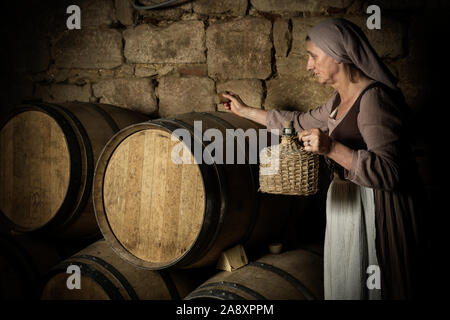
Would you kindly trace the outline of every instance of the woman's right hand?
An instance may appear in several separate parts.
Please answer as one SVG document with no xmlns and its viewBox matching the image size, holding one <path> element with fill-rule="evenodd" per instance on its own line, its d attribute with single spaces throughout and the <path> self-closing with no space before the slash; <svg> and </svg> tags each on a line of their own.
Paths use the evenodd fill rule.
<svg viewBox="0 0 450 320">
<path fill-rule="evenodd" d="M 241 99 L 238 95 L 229 92 L 221 94 L 223 97 L 228 99 L 231 101 L 223 103 L 226 110 L 230 110 L 235 114 L 239 116 L 243 116 L 243 113 L 244 109 L 248 108 L 248 107 Z"/>
</svg>

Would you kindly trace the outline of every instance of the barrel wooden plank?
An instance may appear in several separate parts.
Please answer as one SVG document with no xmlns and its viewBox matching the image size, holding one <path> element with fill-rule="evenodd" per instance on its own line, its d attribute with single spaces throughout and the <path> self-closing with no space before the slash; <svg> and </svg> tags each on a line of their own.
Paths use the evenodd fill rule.
<svg viewBox="0 0 450 320">
<path fill-rule="evenodd" d="M 140 299 L 144 300 L 179 299 L 184 297 L 213 273 L 209 269 L 198 270 L 175 270 L 159 272 L 136 267 L 122 259 L 115 253 L 106 241 L 99 240 L 57 265 L 47 274 L 41 295 L 41 299 L 50 300 L 61 299 L 66 300 L 71 299 L 84 300 L 91 299 L 95 300 L 112 299 Z M 70 275 L 65 272 L 68 265 L 80 266 L 81 276 L 80 283 L 81 289 L 69 290 L 65 284 Z"/>
<path fill-rule="evenodd" d="M 104 146 L 113 134 L 125 126 L 138 122 L 148 120 L 148 116 L 109 105 L 75 102 L 58 104 L 40 103 L 16 106 L 0 123 L 0 214 L 9 221 L 8 226 L 17 231 L 25 232 L 36 231 L 66 237 L 98 237 L 99 233 L 91 199 L 92 182 L 95 164 Z"/>
<path fill-rule="evenodd" d="M 62 203 L 66 194 L 70 177 L 70 156 L 64 134 L 55 120 L 43 112 L 37 111 L 27 111 L 19 114 L 11 119 L 0 131 L 0 165 L 1 169 L 0 186 L 0 208 L 11 221 L 24 229 L 33 230 L 43 226 L 54 217 Z"/>
<path fill-rule="evenodd" d="M 171 141 L 171 134 L 165 130 L 143 130 L 126 138 L 117 148 L 111 157 L 106 170 L 103 190 L 105 206 L 109 224 L 113 232 L 125 248 L 139 258 L 157 263 L 169 261 L 181 255 L 189 249 L 194 242 L 201 228 L 204 209 L 204 192 L 202 188 L 202 179 L 198 168 L 194 163 L 191 155 L 192 164 L 182 164 L 178 165 L 172 162 L 171 155 L 172 147 L 180 141 Z"/>
<path fill-rule="evenodd" d="M 219 130 L 224 137 L 227 129 L 258 129 L 262 127 L 248 120 L 217 113 L 188 113 L 172 118 L 137 124 L 120 131 L 105 147 L 99 160 L 94 181 L 94 205 L 98 222 L 105 238 L 123 258 L 141 267 L 152 269 L 162 269 L 172 265 L 194 268 L 215 264 L 222 251 L 239 242 L 253 246 L 260 246 L 271 239 L 279 237 L 290 208 L 290 198 L 282 196 L 275 198 L 257 194 L 257 164 L 248 164 L 248 139 L 235 139 L 240 142 L 234 145 L 234 150 L 224 149 L 224 155 L 233 150 L 235 155 L 246 151 L 245 164 L 205 164 L 193 163 L 194 146 L 186 148 L 192 164 L 175 165 L 171 158 L 172 149 L 180 141 L 170 141 L 171 133 L 178 128 L 185 128 L 192 134 L 195 121 L 202 120 L 202 132 L 211 129 Z M 209 143 L 204 141 L 201 147 L 205 148 Z"/>
<path fill-rule="evenodd" d="M 76 289 L 70 290 L 66 288 L 66 290 L 62 290 L 61 285 L 62 284 L 66 283 L 68 277 L 68 273 L 61 273 L 56 275 L 51 279 L 47 283 L 42 294 L 42 299 L 47 300 L 47 299 L 56 300 L 109 300 L 109 296 L 95 280 L 88 277 L 84 275 L 81 275 L 80 282 L 82 285 L 81 289 Z"/>
<path fill-rule="evenodd" d="M 269 254 L 264 256 L 256 261 L 251 263 L 232 272 L 220 272 L 209 279 L 186 297 L 186 299 L 229 299 L 238 298 L 249 300 L 259 299 L 280 300 L 288 300 L 323 299 L 323 260 L 321 255 L 301 249 L 281 253 L 279 254 Z"/>
<path fill-rule="evenodd" d="M 179 223 L 179 231 L 177 235 L 177 243 L 183 243 L 183 236 L 193 230 L 200 230 L 203 222 L 203 213 L 205 209 L 205 199 L 203 182 L 201 178 L 200 173 L 197 167 L 194 163 L 194 159 L 191 155 L 191 164 L 187 164 L 183 165 L 182 180 L 186 182 L 191 181 L 191 183 L 182 183 L 180 191 L 180 216 L 183 220 L 184 223 Z M 191 219 L 188 217 L 194 213 L 198 213 L 202 211 L 202 219 Z M 182 248 L 179 253 L 180 254 L 185 252 L 188 248 Z M 193 198 L 192 194 L 200 195 Z M 187 148 L 184 152 L 190 152 Z"/>
</svg>

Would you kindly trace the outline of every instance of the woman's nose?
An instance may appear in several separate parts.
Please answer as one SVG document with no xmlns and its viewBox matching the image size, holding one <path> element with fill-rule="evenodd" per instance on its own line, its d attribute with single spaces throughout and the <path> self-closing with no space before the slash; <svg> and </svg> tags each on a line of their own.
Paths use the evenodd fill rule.
<svg viewBox="0 0 450 320">
<path fill-rule="evenodd" d="M 313 70 L 314 66 L 313 62 L 311 58 L 312 57 L 308 57 L 306 68 L 308 72 L 309 71 Z"/>
</svg>

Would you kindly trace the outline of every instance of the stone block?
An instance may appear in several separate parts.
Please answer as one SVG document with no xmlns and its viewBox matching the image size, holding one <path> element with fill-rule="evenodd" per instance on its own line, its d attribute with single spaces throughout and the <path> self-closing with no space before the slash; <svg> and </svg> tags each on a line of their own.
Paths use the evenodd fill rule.
<svg viewBox="0 0 450 320">
<path fill-rule="evenodd" d="M 133 25 L 134 21 L 134 10 L 129 0 L 115 0 L 115 9 L 116 19 L 122 24 L 126 26 L 128 26 Z"/>
<path fill-rule="evenodd" d="M 91 96 L 91 92 L 90 85 L 88 84 L 81 86 L 70 84 L 53 84 L 51 85 L 37 85 L 35 95 L 36 97 L 41 99 L 46 102 L 65 102 L 72 101 L 89 102 Z"/>
<path fill-rule="evenodd" d="M 57 75 L 57 79 L 66 78 L 63 81 L 67 80 L 68 83 L 81 85 L 82 84 L 94 82 L 101 80 L 102 76 L 97 69 L 60 69 Z"/>
<path fill-rule="evenodd" d="M 128 78 L 130 79 L 123 78 L 125 79 L 113 79 L 101 81 L 93 85 L 93 90 L 95 97 L 100 98 L 100 102 L 114 105 L 146 114 L 150 114 L 156 111 L 157 106 L 154 87 L 151 81 L 147 79 Z"/>
<path fill-rule="evenodd" d="M 210 79 L 206 77 L 199 77 L 193 76 L 185 77 L 167 76 L 161 78 L 158 85 L 157 92 L 159 99 L 159 116 L 164 117 L 195 111 L 198 112 L 204 112 L 215 111 L 215 97 L 214 82 Z"/>
<path fill-rule="evenodd" d="M 185 65 L 180 65 L 177 67 L 177 71 L 180 75 L 185 76 L 193 76 L 206 77 L 208 74 L 208 69 L 206 64 L 187 64 Z"/>
<path fill-rule="evenodd" d="M 126 78 L 131 77 L 134 75 L 135 71 L 134 68 L 136 67 L 133 65 L 128 64 L 124 64 L 114 70 L 114 77 L 119 78 Z"/>
<path fill-rule="evenodd" d="M 267 96 L 263 107 L 267 110 L 274 109 L 292 110 L 305 111 L 317 107 L 323 104 L 331 97 L 334 90 L 331 88 L 317 83 L 315 79 L 311 78 L 305 78 L 301 79 L 292 77 L 283 77 L 285 78 L 273 79 L 266 82 L 267 88 Z"/>
<path fill-rule="evenodd" d="M 184 14 L 192 12 L 192 1 L 185 1 L 185 3 L 181 3 L 181 1 L 179 5 L 170 6 L 165 8 L 154 9 L 150 10 L 138 10 L 139 14 L 143 16 L 144 22 L 148 22 L 153 21 L 157 22 L 160 21 L 176 21 L 181 19 Z M 147 0 L 141 0 L 140 2 L 144 5 L 148 5 L 157 4 L 157 1 Z M 160 4 L 163 1 L 159 1 Z"/>
<path fill-rule="evenodd" d="M 277 19 L 273 24 L 273 40 L 275 49 L 275 53 L 277 57 L 286 57 L 291 44 L 291 34 L 289 30 L 289 19 Z"/>
<path fill-rule="evenodd" d="M 161 77 L 173 72 L 175 68 L 173 65 L 159 64 L 137 64 L 135 68 L 135 76 L 140 77 L 150 77 L 157 76 Z"/>
<path fill-rule="evenodd" d="M 151 64 L 136 64 L 135 67 L 135 76 L 138 77 L 147 77 L 156 76 L 158 73 L 157 68 L 155 65 Z"/>
<path fill-rule="evenodd" d="M 96 1 L 88 0 L 79 0 L 72 3 L 79 5 L 81 12 L 81 28 L 92 27 L 105 26 L 109 26 L 115 21 L 114 8 L 114 4 L 113 0 L 94 0 Z"/>
<path fill-rule="evenodd" d="M 261 108 L 262 104 L 263 94 L 263 89 L 261 80 L 249 79 L 245 80 L 232 80 L 224 82 L 218 83 L 216 86 L 218 93 L 226 91 L 229 91 L 238 95 L 242 100 L 246 104 L 253 107 Z M 218 111 L 225 111 L 223 104 L 219 104 L 218 97 L 216 101 Z"/>
<path fill-rule="evenodd" d="M 369 0 L 371 1 L 363 0 L 358 0 L 354 1 L 362 4 L 364 12 L 366 12 L 367 7 L 371 5 L 377 5 L 380 7 L 381 11 L 386 10 L 414 10 L 426 8 L 432 8 L 436 6 L 432 3 L 438 3 L 439 1 L 430 0 L 426 1 L 420 0 Z"/>
<path fill-rule="evenodd" d="M 137 63 L 201 63 L 206 61 L 204 39 L 205 35 L 203 22 L 199 21 L 181 21 L 166 27 L 157 27 L 146 25 L 140 25 L 135 28 L 131 28 L 124 31 L 125 47 L 125 56 L 128 62 Z"/>
<path fill-rule="evenodd" d="M 248 0 L 197 0 L 193 2 L 193 8 L 194 12 L 201 14 L 209 15 L 216 14 L 225 14 L 233 16 L 245 16 L 248 5 Z"/>
<path fill-rule="evenodd" d="M 79 30 L 68 30 L 62 33 L 53 46 L 52 54 L 55 61 L 55 65 L 60 68 L 81 68 L 85 69 L 98 68 L 114 68 L 122 64 L 122 36 L 119 31 L 111 29 L 83 29 Z"/>
<path fill-rule="evenodd" d="M 276 57 L 276 64 L 277 72 L 280 77 L 288 76 L 289 77 L 303 78 L 311 76 L 311 73 L 306 70 L 306 59 L 301 56 L 293 55 L 295 54 L 291 54 L 287 57 Z"/>
<path fill-rule="evenodd" d="M 243 79 L 247 78 L 266 79 L 272 74 L 271 61 L 271 57 L 272 43 L 270 39 L 271 27 L 270 21 L 260 18 L 248 17 L 243 19 L 227 22 L 217 22 L 213 24 L 207 29 L 206 36 L 206 43 L 208 51 L 208 73 L 210 77 L 217 79 Z"/>
<path fill-rule="evenodd" d="M 313 0 L 315 1 L 307 0 L 251 0 L 251 3 L 254 8 L 260 11 L 273 12 L 290 12 L 294 11 L 303 12 L 322 12 L 326 9 L 330 7 L 335 8 L 346 8 L 352 4 L 353 0 Z"/>
</svg>

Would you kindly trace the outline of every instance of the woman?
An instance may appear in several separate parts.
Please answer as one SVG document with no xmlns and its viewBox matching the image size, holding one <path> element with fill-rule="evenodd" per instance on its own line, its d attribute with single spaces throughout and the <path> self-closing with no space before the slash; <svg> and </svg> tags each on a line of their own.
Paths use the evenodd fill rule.
<svg viewBox="0 0 450 320">
<path fill-rule="evenodd" d="M 408 110 L 401 91 L 396 85 L 397 81 L 372 48 L 364 34 L 355 24 L 343 19 L 327 19 L 311 29 L 306 40 L 306 48 L 308 55 L 307 69 L 315 74 L 319 83 L 331 86 L 336 91 L 324 105 L 304 113 L 275 110 L 266 111 L 246 106 L 239 97 L 233 94 L 223 94 L 231 101 L 224 104 L 226 108 L 238 115 L 265 125 L 270 129 L 282 129 L 282 124 L 288 120 L 294 121 L 294 126 L 307 151 L 323 155 L 334 173 L 327 195 L 327 220 L 324 253 L 324 267 L 325 299 L 403 299 L 416 298 L 421 293 L 419 274 L 427 272 L 420 269 L 421 260 L 420 217 L 419 194 L 414 187 L 418 183 L 414 159 L 409 146 L 406 122 Z"/>
</svg>

